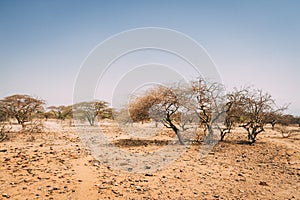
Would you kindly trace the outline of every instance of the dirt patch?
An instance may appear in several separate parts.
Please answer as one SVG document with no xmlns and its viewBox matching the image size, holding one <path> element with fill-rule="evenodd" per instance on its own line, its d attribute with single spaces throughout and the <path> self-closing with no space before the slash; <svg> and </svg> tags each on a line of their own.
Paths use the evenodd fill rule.
<svg viewBox="0 0 300 200">
<path fill-rule="evenodd" d="M 90 156 L 88 152 L 82 144 L 74 127 L 62 126 L 51 123 L 51 128 L 45 133 L 33 135 L 16 134 L 9 140 L 0 143 L 0 199 L 143 199 L 300 199 L 300 165 L 299 140 L 291 140 L 278 137 L 270 130 L 258 136 L 258 142 L 253 145 L 241 144 L 237 143 L 247 136 L 237 131 L 227 137 L 225 142 L 220 142 L 204 157 L 200 157 L 201 146 L 193 144 L 188 148 L 187 152 L 164 168 L 152 173 L 132 173 L 113 169 L 101 160 L 97 160 Z M 158 148 L 173 141 L 173 138 L 155 136 L 151 141 L 125 138 L 120 138 L 120 130 L 106 122 L 111 128 L 106 130 L 106 134 L 112 134 L 110 139 L 122 148 L 145 152 Z"/>
</svg>

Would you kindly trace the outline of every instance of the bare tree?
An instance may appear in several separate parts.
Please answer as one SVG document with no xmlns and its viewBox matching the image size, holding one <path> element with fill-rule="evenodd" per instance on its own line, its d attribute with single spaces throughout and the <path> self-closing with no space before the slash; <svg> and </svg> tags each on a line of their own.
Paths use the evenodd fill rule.
<svg viewBox="0 0 300 200">
<path fill-rule="evenodd" d="M 156 95 L 158 100 L 159 100 L 156 104 L 152 106 L 152 109 L 164 118 L 161 119 L 162 124 L 166 127 L 172 129 L 176 135 L 181 145 L 185 144 L 180 133 L 180 128 L 178 127 L 180 122 L 178 118 L 178 112 L 180 112 L 180 108 L 181 106 L 177 96 L 174 89 L 160 86 L 151 91 Z"/>
<path fill-rule="evenodd" d="M 300 117 L 296 117 L 290 114 L 286 114 L 282 115 L 278 115 L 276 119 L 277 119 L 277 123 L 282 125 L 287 126 L 292 124 L 300 126 Z"/>
<path fill-rule="evenodd" d="M 169 87 L 158 86 L 150 89 L 140 96 L 135 98 L 133 102 L 129 107 L 130 115 L 133 121 L 141 121 L 150 119 L 150 118 L 156 121 L 162 123 L 166 127 L 172 129 L 178 138 L 180 144 L 184 144 L 183 140 L 180 133 L 180 124 L 179 126 L 180 121 L 178 116 L 180 116 L 180 109 L 181 105 L 175 93 L 173 88 Z"/>
<path fill-rule="evenodd" d="M 223 141 L 226 135 L 231 132 L 232 129 L 234 124 L 239 122 L 240 117 L 244 111 L 242 99 L 243 95 L 241 95 L 245 92 L 244 89 L 240 90 L 235 89 L 235 90 L 231 92 L 226 94 L 226 102 L 224 105 L 223 109 L 225 112 L 226 113 L 223 126 L 218 126 L 218 128 L 220 131 L 220 140 Z"/>
<path fill-rule="evenodd" d="M 264 131 L 264 127 L 268 122 L 268 118 L 271 113 L 276 114 L 281 112 L 286 109 L 286 107 L 276 108 L 276 105 L 270 94 L 266 93 L 261 90 L 252 89 L 248 88 L 243 90 L 240 94 L 240 104 L 242 112 L 240 118 L 241 126 L 247 131 L 248 135 L 248 139 L 250 144 L 254 143 L 258 134 Z"/>
<path fill-rule="evenodd" d="M 198 80 L 191 82 L 191 92 L 192 96 L 191 101 L 193 101 L 190 108 L 193 110 L 198 118 L 201 125 L 204 125 L 204 135 L 213 136 L 213 125 L 220 123 L 223 119 L 226 112 L 225 101 L 225 94 L 224 96 L 225 89 L 223 85 L 217 82 L 210 82 L 203 80 L 205 79 L 198 78 Z"/>
<path fill-rule="evenodd" d="M 275 125 L 281 120 L 279 119 L 283 118 L 282 114 L 280 113 L 270 112 L 272 113 L 267 113 L 266 115 L 266 119 L 267 123 L 271 124 L 273 131 L 275 127 Z"/>
<path fill-rule="evenodd" d="M 19 124 L 21 124 L 24 129 L 25 127 L 25 123 L 30 121 L 35 117 L 43 112 L 44 110 L 43 106 L 44 102 L 43 100 L 37 99 L 28 95 L 22 95 L 16 94 L 18 95 L 14 95 L 6 97 L 2 100 L 1 101 L 4 108 L 5 114 L 6 112 L 9 117 L 15 118 Z"/>
</svg>

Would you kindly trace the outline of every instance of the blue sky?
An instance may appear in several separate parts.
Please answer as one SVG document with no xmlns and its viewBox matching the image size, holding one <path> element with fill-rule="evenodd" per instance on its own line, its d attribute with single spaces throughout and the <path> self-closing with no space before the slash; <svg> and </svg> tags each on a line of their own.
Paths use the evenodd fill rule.
<svg viewBox="0 0 300 200">
<path fill-rule="evenodd" d="M 299 77 L 300 67 L 300 2 L 296 0 L 279 1 L 275 0 L 224 1 L 218 0 L 174 1 L 140 1 L 94 1 L 58 0 L 46 1 L 42 0 L 29 1 L 0 0 L 0 98 L 17 93 L 22 93 L 34 95 L 46 100 L 49 105 L 71 104 L 74 84 L 82 62 L 95 46 L 110 36 L 129 29 L 144 27 L 160 27 L 174 29 L 191 37 L 204 47 L 216 64 L 224 83 L 229 89 L 235 86 L 252 85 L 257 88 L 261 88 L 272 94 L 279 104 L 291 103 L 289 112 L 300 116 L 300 96 L 299 91 L 300 81 Z"/>
</svg>

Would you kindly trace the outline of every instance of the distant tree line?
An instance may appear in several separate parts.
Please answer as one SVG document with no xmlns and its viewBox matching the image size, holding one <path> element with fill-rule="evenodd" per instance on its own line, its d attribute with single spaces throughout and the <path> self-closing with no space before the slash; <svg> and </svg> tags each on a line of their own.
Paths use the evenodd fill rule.
<svg viewBox="0 0 300 200">
<path fill-rule="evenodd" d="M 261 90 L 248 87 L 234 90 L 230 92 L 226 93 L 223 84 L 212 82 L 208 82 L 203 79 L 199 78 L 187 84 L 176 83 L 170 86 L 158 86 L 149 89 L 142 94 L 133 98 L 125 109 L 117 111 L 110 107 L 107 102 L 98 100 L 87 102 L 80 102 L 73 105 L 52 106 L 46 107 L 44 100 L 28 95 L 19 94 L 13 95 L 0 99 L 0 121 L 1 125 L 0 129 L 3 133 L 8 122 L 13 119 L 25 129 L 27 125 L 34 124 L 32 120 L 39 119 L 55 119 L 59 120 L 72 119 L 86 121 L 92 126 L 96 125 L 96 121 L 100 119 L 114 119 L 114 115 L 125 123 L 132 122 L 142 122 L 154 121 L 157 125 L 160 123 L 166 127 L 174 131 L 177 136 L 180 143 L 185 144 L 181 136 L 181 132 L 188 129 L 189 124 L 197 124 L 202 128 L 204 135 L 208 136 L 212 134 L 214 128 L 218 129 L 220 133 L 220 140 L 224 140 L 226 136 L 236 126 L 243 127 L 247 133 L 249 143 L 254 143 L 258 134 L 263 132 L 266 124 L 271 124 L 273 128 L 277 124 L 285 125 L 294 124 L 300 125 L 300 117 L 283 114 L 283 112 L 287 107 L 278 107 L 271 95 Z"/>
<path fill-rule="evenodd" d="M 31 131 L 41 131 L 42 127 L 42 123 L 37 120 L 46 119 L 56 119 L 58 120 L 73 119 L 74 115 L 81 116 L 81 120 L 87 120 L 91 126 L 95 126 L 95 121 L 100 118 L 103 119 L 107 118 L 112 119 L 113 117 L 112 112 L 112 108 L 109 107 L 107 102 L 101 101 L 83 102 L 77 103 L 73 105 L 63 106 L 53 106 L 45 107 L 45 101 L 35 97 L 28 95 L 20 94 L 16 94 L 4 98 L 0 100 L 0 140 L 2 137 L 7 127 L 12 119 L 16 120 L 17 123 L 21 125 L 23 131 L 27 131 L 29 127 Z"/>
</svg>

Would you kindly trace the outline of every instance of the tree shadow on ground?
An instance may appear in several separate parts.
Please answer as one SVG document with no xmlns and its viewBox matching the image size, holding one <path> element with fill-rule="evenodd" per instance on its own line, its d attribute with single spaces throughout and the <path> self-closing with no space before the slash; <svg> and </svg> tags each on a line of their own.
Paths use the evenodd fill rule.
<svg viewBox="0 0 300 200">
<path fill-rule="evenodd" d="M 245 140 L 223 140 L 225 141 L 221 141 L 219 142 L 230 144 L 245 145 L 250 145 L 261 144 L 265 144 L 266 142 L 261 141 L 257 141 L 254 143 L 250 143 L 249 141 Z"/>
<path fill-rule="evenodd" d="M 150 146 L 160 146 L 173 145 L 177 145 L 180 143 L 176 140 L 156 140 L 138 139 L 120 139 L 118 140 L 117 140 L 113 143 L 117 146 L 129 147 Z"/>
</svg>

